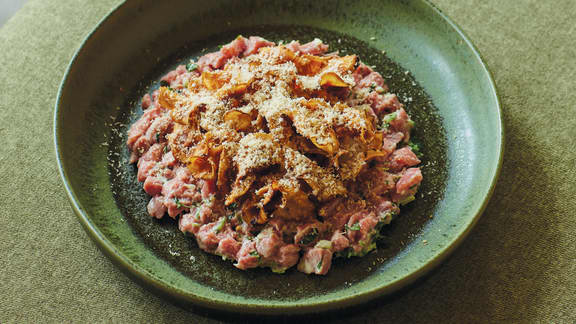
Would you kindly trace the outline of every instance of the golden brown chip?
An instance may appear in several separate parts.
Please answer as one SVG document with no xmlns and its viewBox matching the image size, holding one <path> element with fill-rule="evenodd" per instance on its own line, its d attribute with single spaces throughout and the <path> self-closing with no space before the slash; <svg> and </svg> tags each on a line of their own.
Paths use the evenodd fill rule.
<svg viewBox="0 0 576 324">
<path fill-rule="evenodd" d="M 246 92 L 251 83 L 252 82 L 246 82 L 244 83 L 240 83 L 232 85 L 230 88 L 226 89 L 226 95 L 230 95 L 230 96 L 243 94 L 244 93 Z"/>
<path fill-rule="evenodd" d="M 258 206 L 255 197 L 250 197 L 249 199 L 245 200 L 242 204 L 241 208 L 242 216 L 241 216 L 244 222 L 250 224 L 253 220 L 256 221 L 260 218 L 260 214 L 261 210 Z"/>
<path fill-rule="evenodd" d="M 288 188 L 283 188 L 282 195 L 281 203 L 278 208 L 274 212 L 274 216 L 289 220 L 300 220 L 310 218 L 314 215 L 315 207 L 313 203 L 309 199 L 307 194 L 301 190 L 288 190 Z"/>
<path fill-rule="evenodd" d="M 259 53 L 264 57 L 272 58 L 275 64 L 279 64 L 284 63 L 288 61 L 293 61 L 295 58 L 295 53 L 283 46 L 277 47 L 264 47 L 259 49 Z"/>
<path fill-rule="evenodd" d="M 387 153 L 382 151 L 370 150 L 371 151 L 367 151 L 366 154 L 365 160 L 368 161 L 369 161 L 375 158 L 381 157 L 385 157 L 389 154 Z"/>
<path fill-rule="evenodd" d="M 355 66 L 357 60 L 357 56 L 355 55 L 349 55 L 347 56 L 339 57 L 337 56 L 333 58 L 330 62 L 330 64 L 335 64 L 339 67 L 337 68 L 340 73 L 345 73 L 353 70 Z"/>
<path fill-rule="evenodd" d="M 224 115 L 224 121 L 237 131 L 246 132 L 251 128 L 252 124 L 252 115 L 242 112 L 238 110 L 229 110 Z"/>
<path fill-rule="evenodd" d="M 384 133 L 381 131 L 376 131 L 378 132 L 374 132 L 370 142 L 368 144 L 368 148 L 370 149 L 379 150 L 382 148 L 383 144 Z"/>
<path fill-rule="evenodd" d="M 175 123 L 171 134 L 167 135 L 167 138 L 173 155 L 177 160 L 184 161 L 187 159 L 188 149 L 201 141 L 204 135 L 196 129 L 188 125 L 184 125 Z"/>
<path fill-rule="evenodd" d="M 223 149 L 220 155 L 219 160 L 217 175 L 217 186 L 220 191 L 227 191 L 228 187 L 228 183 L 231 175 L 230 174 L 232 163 L 231 158 L 228 153 L 229 150 Z"/>
<path fill-rule="evenodd" d="M 224 72 L 220 71 L 206 71 L 201 74 L 202 81 L 202 85 L 209 90 L 217 90 L 221 88 L 229 79 L 229 78 Z"/>
<path fill-rule="evenodd" d="M 187 166 L 190 171 L 194 177 L 202 179 L 212 179 L 216 171 L 216 167 L 214 163 L 207 157 L 197 156 L 193 156 L 188 158 L 187 162 Z"/>
<path fill-rule="evenodd" d="M 330 58 L 326 57 L 315 56 L 313 55 L 305 54 L 294 59 L 294 64 L 295 64 L 299 74 L 304 75 L 310 76 L 318 74 L 321 71 L 326 67 Z"/>
<path fill-rule="evenodd" d="M 192 79 L 190 80 L 189 80 L 186 86 L 188 90 L 194 93 L 198 92 L 200 89 L 202 84 L 201 79 Z"/>
<path fill-rule="evenodd" d="M 177 93 L 167 87 L 161 87 L 159 88 L 158 97 L 158 101 L 161 107 L 168 109 L 174 109 L 175 106 L 178 99 L 177 94 Z"/>
<path fill-rule="evenodd" d="M 348 84 L 337 74 L 333 72 L 328 72 L 321 75 L 320 85 L 323 87 L 328 87 L 345 88 L 351 86 Z"/>
<path fill-rule="evenodd" d="M 249 175 L 245 177 L 240 179 L 236 179 L 233 185 L 230 193 L 227 197 L 225 203 L 227 206 L 233 203 L 238 201 L 242 196 L 246 194 L 254 182 L 255 180 L 255 175 Z"/>
<path fill-rule="evenodd" d="M 205 136 L 204 140 L 189 151 L 186 161 L 188 169 L 189 169 L 194 177 L 202 179 L 212 180 L 217 178 L 217 174 L 219 162 L 220 154 L 222 150 L 222 146 L 214 142 L 209 132 Z"/>
<path fill-rule="evenodd" d="M 318 148 L 330 154 L 333 154 L 338 150 L 339 146 L 338 138 L 333 130 L 330 130 L 330 134 L 329 134 L 328 138 L 324 138 L 324 143 L 322 144 L 319 143 L 317 138 L 315 137 L 311 137 L 310 139 L 313 144 Z"/>
<path fill-rule="evenodd" d="M 302 105 L 309 109 L 310 110 L 316 110 L 327 106 L 327 105 L 326 101 L 319 98 L 312 98 L 308 100 L 303 100 L 301 101 Z"/>
</svg>

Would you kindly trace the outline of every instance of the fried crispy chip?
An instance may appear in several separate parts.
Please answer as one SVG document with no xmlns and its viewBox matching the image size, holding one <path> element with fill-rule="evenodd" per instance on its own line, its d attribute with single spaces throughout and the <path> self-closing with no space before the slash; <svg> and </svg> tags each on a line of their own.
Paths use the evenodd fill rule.
<svg viewBox="0 0 576 324">
<path fill-rule="evenodd" d="M 303 100 L 301 101 L 302 105 L 309 109 L 310 110 L 316 110 L 327 106 L 327 105 L 326 101 L 319 98 L 312 98 L 308 100 Z"/>
<path fill-rule="evenodd" d="M 330 65 L 334 64 L 338 66 L 337 68 L 340 73 L 345 73 L 353 70 L 356 64 L 357 59 L 357 55 L 350 55 L 341 57 L 337 56 L 330 60 Z"/>
<path fill-rule="evenodd" d="M 204 134 L 189 125 L 184 125 L 175 123 L 172 133 L 166 136 L 169 142 L 170 148 L 175 158 L 181 161 L 185 161 L 187 158 L 187 153 L 189 148 L 190 148 L 202 140 Z"/>
<path fill-rule="evenodd" d="M 310 139 L 313 144 L 318 148 L 330 154 L 333 154 L 338 150 L 339 146 L 338 138 L 333 130 L 330 130 L 328 137 L 323 139 L 324 144 L 320 144 L 317 138 L 315 137 L 311 137 Z"/>
<path fill-rule="evenodd" d="M 214 71 L 212 72 L 208 71 L 204 71 L 201 76 L 203 86 L 209 90 L 217 90 L 221 88 L 227 81 L 228 83 L 229 78 L 224 72 L 220 71 Z"/>
<path fill-rule="evenodd" d="M 341 154 L 338 158 L 338 163 L 339 167 L 338 171 L 340 175 L 341 179 L 345 180 L 354 179 L 362 170 L 366 165 L 365 153 L 366 149 L 366 145 L 361 142 L 356 140 L 353 136 L 344 136 L 341 140 L 341 145 L 343 149 L 347 153 Z"/>
<path fill-rule="evenodd" d="M 227 191 L 228 187 L 228 182 L 230 178 L 230 174 L 232 163 L 231 158 L 229 154 L 227 149 L 222 149 L 219 159 L 217 174 L 217 187 L 222 191 Z"/>
<path fill-rule="evenodd" d="M 202 85 L 201 79 L 190 79 L 186 85 L 187 89 L 192 92 L 195 93 L 199 91 Z"/>
<path fill-rule="evenodd" d="M 167 87 L 160 87 L 159 89 L 158 98 L 159 104 L 164 108 L 170 109 L 174 109 L 175 106 L 178 99 L 178 96 L 176 92 Z"/>
<path fill-rule="evenodd" d="M 365 161 L 369 161 L 375 158 L 381 157 L 385 157 L 389 154 L 388 153 L 381 151 L 374 150 L 370 150 L 366 152 L 366 154 Z"/>
<path fill-rule="evenodd" d="M 255 175 L 248 175 L 245 177 L 240 179 L 236 179 L 233 185 L 230 193 L 227 197 L 225 201 L 225 205 L 229 205 L 233 203 L 238 201 L 242 196 L 246 194 L 256 179 Z"/>
<path fill-rule="evenodd" d="M 226 90 L 225 94 L 230 96 L 242 94 L 246 92 L 251 83 L 252 82 L 246 82 L 244 83 L 239 83 L 235 84 L 228 88 Z"/>
<path fill-rule="evenodd" d="M 351 86 L 347 83 L 337 74 L 333 72 L 328 72 L 321 75 L 320 84 L 323 87 L 328 87 L 345 88 Z"/>
<path fill-rule="evenodd" d="M 294 64 L 295 64 L 299 74 L 304 75 L 310 76 L 318 74 L 321 71 L 328 65 L 329 57 L 323 57 L 306 54 L 296 57 L 294 60 Z"/>
<path fill-rule="evenodd" d="M 186 160 L 188 169 L 189 169 L 194 177 L 209 180 L 216 179 L 218 168 L 220 155 L 222 151 L 222 146 L 218 145 L 212 141 L 212 138 L 208 132 L 204 140 L 193 148 L 189 153 Z"/>
<path fill-rule="evenodd" d="M 288 61 L 292 61 L 296 58 L 295 53 L 288 49 L 284 46 L 280 46 L 276 47 L 264 47 L 259 49 L 259 53 L 264 57 L 272 58 L 275 64 L 279 64 L 284 63 Z"/>
<path fill-rule="evenodd" d="M 367 145 L 369 149 L 378 150 L 382 149 L 384 134 L 382 131 L 376 131 L 378 132 L 374 132 L 370 140 Z"/>
<path fill-rule="evenodd" d="M 257 201 L 257 197 L 252 197 L 243 202 L 241 210 L 242 212 L 242 218 L 244 222 L 248 223 L 252 223 L 252 220 L 258 224 L 265 224 L 268 218 L 263 208 L 259 205 Z"/>
<path fill-rule="evenodd" d="M 238 131 L 244 132 L 249 130 L 252 125 L 252 118 L 251 114 L 244 113 L 238 110 L 230 110 L 225 113 L 223 117 L 225 122 L 229 124 L 232 128 Z"/>
<path fill-rule="evenodd" d="M 279 188 L 282 194 L 281 202 L 277 209 L 274 212 L 274 216 L 289 220 L 300 220 L 310 218 L 314 215 L 315 207 L 308 197 L 306 193 L 296 188 Z"/>
<path fill-rule="evenodd" d="M 198 122 L 198 118 L 197 113 L 203 105 L 197 106 L 185 106 L 175 109 L 170 110 L 170 116 L 175 123 L 185 125 L 190 125 L 194 128 L 197 128 Z"/>
</svg>

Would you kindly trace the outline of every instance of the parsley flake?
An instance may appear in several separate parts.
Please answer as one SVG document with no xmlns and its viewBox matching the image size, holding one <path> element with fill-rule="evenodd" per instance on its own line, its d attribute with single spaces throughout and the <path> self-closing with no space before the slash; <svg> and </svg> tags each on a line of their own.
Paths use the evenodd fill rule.
<svg viewBox="0 0 576 324">
<path fill-rule="evenodd" d="M 175 197 L 174 200 L 175 203 L 177 208 L 186 208 L 190 209 L 194 207 L 194 205 L 188 205 L 181 203 L 178 197 Z"/>
<path fill-rule="evenodd" d="M 348 224 L 345 224 L 345 230 L 348 231 L 357 231 L 361 229 L 359 222 L 352 225 L 353 226 L 348 226 Z"/>
<path fill-rule="evenodd" d="M 219 221 L 213 228 L 215 233 L 218 233 L 223 229 L 226 222 L 226 218 L 225 217 L 221 217 L 219 220 Z"/>
<path fill-rule="evenodd" d="M 300 239 L 299 244 L 303 245 L 307 245 L 315 241 L 315 240 L 318 236 L 319 233 L 317 228 L 312 228 L 309 232 Z"/>
<path fill-rule="evenodd" d="M 420 150 L 419 145 L 411 141 L 411 142 L 408 143 L 408 145 L 416 156 L 420 158 L 421 156 L 422 158 L 422 152 Z"/>
<path fill-rule="evenodd" d="M 186 66 L 187 71 L 191 72 L 197 69 L 198 67 L 199 66 L 195 63 L 191 62 L 189 62 Z"/>
</svg>

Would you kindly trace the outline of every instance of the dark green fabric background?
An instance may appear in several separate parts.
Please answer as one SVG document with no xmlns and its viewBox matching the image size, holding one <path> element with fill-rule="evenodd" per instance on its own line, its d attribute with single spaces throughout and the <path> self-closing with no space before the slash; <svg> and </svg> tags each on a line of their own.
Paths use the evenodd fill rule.
<svg viewBox="0 0 576 324">
<path fill-rule="evenodd" d="M 576 5 L 573 0 L 552 1 L 530 0 L 509 1 L 491 0 L 478 1 L 434 0 L 435 4 L 459 24 L 475 43 L 492 71 L 501 95 L 507 143 L 502 173 L 493 198 L 474 231 L 453 256 L 424 281 L 394 298 L 373 303 L 352 313 L 328 315 L 327 319 L 337 323 L 392 322 L 468 323 L 491 322 L 535 323 L 539 322 L 576 323 L 576 99 Z M 186 312 L 148 293 L 119 272 L 100 252 L 82 229 L 67 201 L 55 162 L 52 133 L 52 114 L 57 90 L 65 68 L 83 38 L 119 0 L 36 0 L 30 2 L 0 30 L 0 219 L 0 322 L 74 322 L 148 322 L 219 322 L 207 316 Z"/>
</svg>

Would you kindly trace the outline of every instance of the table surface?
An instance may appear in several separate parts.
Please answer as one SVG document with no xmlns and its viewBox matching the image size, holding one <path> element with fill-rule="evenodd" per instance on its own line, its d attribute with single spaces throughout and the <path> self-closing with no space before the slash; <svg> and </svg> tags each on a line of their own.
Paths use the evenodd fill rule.
<svg viewBox="0 0 576 324">
<path fill-rule="evenodd" d="M 0 10 L 0 27 L 11 17 L 12 17 L 15 12 L 22 7 L 27 0 L 1 0 L 0 5 L 1 3 Z"/>
<path fill-rule="evenodd" d="M 545 1 L 533 0 L 514 1 L 434 0 L 435 4 L 461 26 L 477 46 L 494 75 L 501 96 L 506 134 L 504 165 L 493 198 L 475 229 L 455 254 L 429 276 L 407 291 L 353 310 L 313 318 L 318 322 L 327 320 L 337 323 L 389 322 L 457 323 L 498 322 L 534 323 L 539 322 L 572 323 L 576 321 L 576 202 L 574 198 L 576 191 L 576 7 L 572 0 Z M 52 115 L 57 90 L 65 68 L 84 37 L 119 0 L 31 0 L 0 31 L 0 136 L 4 142 L 0 147 L 0 297 L 0 322 L 154 322 L 193 322 L 248 321 L 244 318 L 224 318 L 202 313 L 187 312 L 151 294 L 131 281 L 105 258 L 87 236 L 69 206 L 56 166 L 52 135 Z M 275 321 L 287 322 L 295 319 L 283 318 Z"/>
</svg>

